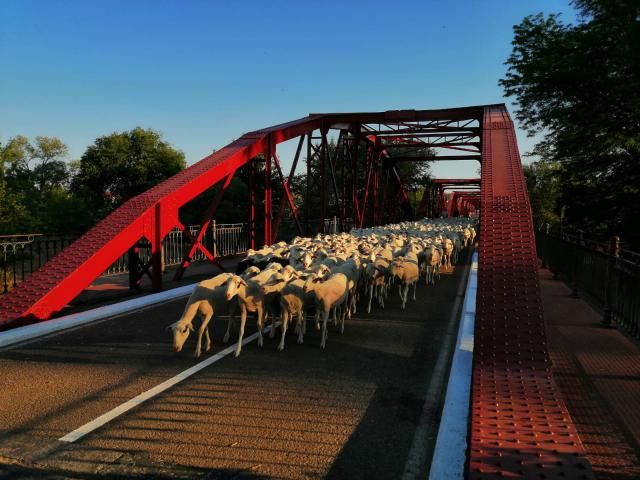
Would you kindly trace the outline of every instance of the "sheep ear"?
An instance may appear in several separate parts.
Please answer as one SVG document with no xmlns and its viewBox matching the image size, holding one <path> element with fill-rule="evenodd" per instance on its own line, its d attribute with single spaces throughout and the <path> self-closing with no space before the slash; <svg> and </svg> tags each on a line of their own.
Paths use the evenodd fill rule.
<svg viewBox="0 0 640 480">
<path fill-rule="evenodd" d="M 240 281 L 240 284 L 246 287 L 248 287 L 248 285 L 242 278 Z"/>
<path fill-rule="evenodd" d="M 194 332 L 194 328 L 192 324 L 190 322 L 189 324 L 188 322 L 187 327 L 191 332 Z"/>
<path fill-rule="evenodd" d="M 312 281 L 312 283 L 317 283 L 321 282 L 322 279 L 320 278 L 314 278 Z"/>
<path fill-rule="evenodd" d="M 167 326 L 166 329 L 168 331 L 173 329 L 174 324 L 171 324 Z"/>
</svg>

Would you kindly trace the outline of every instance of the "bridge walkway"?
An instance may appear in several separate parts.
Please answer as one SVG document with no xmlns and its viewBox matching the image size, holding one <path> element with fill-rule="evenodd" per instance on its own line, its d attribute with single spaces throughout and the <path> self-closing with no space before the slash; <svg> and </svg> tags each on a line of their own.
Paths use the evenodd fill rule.
<svg viewBox="0 0 640 480">
<path fill-rule="evenodd" d="M 547 331 L 553 373 L 575 425 L 597 479 L 631 480 L 640 478 L 640 345 L 617 330 L 601 326 L 602 315 L 589 306 L 584 299 L 571 298 L 571 289 L 561 282 L 553 279 L 550 271 L 541 268 L 540 275 L 544 315 Z"/>
<path fill-rule="evenodd" d="M 194 337 L 180 354 L 174 353 L 165 326 L 179 318 L 186 300 L 173 301 L 0 352 L 3 387 L 0 391 L 0 478 L 12 478 L 163 479 L 186 478 L 231 479 L 262 478 L 402 478 L 419 424 L 425 435 L 425 448 L 431 452 L 437 429 L 448 369 L 435 369 L 440 357 L 455 340 L 459 312 L 453 312 L 466 269 L 459 266 L 436 286 L 419 286 L 416 301 L 402 311 L 395 287 L 385 309 L 373 308 L 371 315 L 361 311 L 346 324 L 344 335 L 331 326 L 326 350 L 319 349 L 319 333 L 311 326 L 301 346 L 289 334 L 285 352 L 276 351 L 277 339 L 266 338 L 262 350 L 253 342 L 245 346 L 239 359 L 228 356 L 71 444 L 58 439 L 199 362 L 193 358 Z M 223 318 L 213 323 L 213 353 L 220 352 L 227 320 Z"/>
</svg>

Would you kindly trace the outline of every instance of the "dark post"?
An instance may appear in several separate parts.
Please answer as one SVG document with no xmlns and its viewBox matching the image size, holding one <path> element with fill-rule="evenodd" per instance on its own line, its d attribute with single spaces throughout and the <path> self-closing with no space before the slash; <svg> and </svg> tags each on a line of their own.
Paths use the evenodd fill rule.
<svg viewBox="0 0 640 480">
<path fill-rule="evenodd" d="M 542 250 L 540 253 L 541 262 L 542 268 L 548 268 L 547 256 L 548 244 L 548 238 L 550 227 L 550 223 L 545 223 L 546 227 L 541 244 Z"/>
<path fill-rule="evenodd" d="M 128 250 L 128 260 L 129 282 L 129 288 L 132 290 L 136 290 L 140 288 L 140 282 L 141 278 L 140 271 L 140 266 L 139 249 L 136 245 Z"/>
<path fill-rule="evenodd" d="M 620 238 L 617 236 L 613 236 L 610 240 L 606 271 L 605 300 L 602 323 L 604 327 L 615 328 L 612 321 L 611 294 L 611 286 L 613 274 L 618 256 L 619 256 L 620 244 Z"/>
<path fill-rule="evenodd" d="M 577 243 L 573 248 L 574 254 L 572 265 L 572 289 L 571 298 L 580 298 L 579 292 L 578 281 L 580 266 L 580 261 L 579 257 L 582 251 L 583 245 L 584 245 L 583 232 L 582 230 L 578 230 L 578 234 Z"/>
</svg>

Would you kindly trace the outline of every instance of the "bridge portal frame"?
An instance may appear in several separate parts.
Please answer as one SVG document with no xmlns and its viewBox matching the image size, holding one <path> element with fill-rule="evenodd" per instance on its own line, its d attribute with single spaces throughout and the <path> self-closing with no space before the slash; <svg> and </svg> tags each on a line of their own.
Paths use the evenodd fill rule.
<svg viewBox="0 0 640 480">
<path fill-rule="evenodd" d="M 154 289 L 161 289 L 161 241 L 174 227 L 185 229 L 179 218 L 179 208 L 222 180 L 227 186 L 239 168 L 250 164 L 250 181 L 255 185 L 260 154 L 266 159 L 265 171 L 269 172 L 274 158 L 277 166 L 277 144 L 306 135 L 308 158 L 316 156 L 320 163 L 319 176 L 308 170 L 308 179 L 319 184 L 321 208 L 325 214 L 331 189 L 343 223 L 348 211 L 358 226 L 379 224 L 400 212 L 408 203 L 407 192 L 393 161 L 394 151 L 409 148 L 441 148 L 465 153 L 452 156 L 458 158 L 481 154 L 481 234 L 472 392 L 472 417 L 469 435 L 469 459 L 467 475 L 471 480 L 501 478 L 504 473 L 530 477 L 542 474 L 559 478 L 593 478 L 575 428 L 552 377 L 543 321 L 532 220 L 513 124 L 504 104 L 433 110 L 402 110 L 371 113 L 339 113 L 317 114 L 247 134 L 153 188 L 125 203 L 0 300 L 0 328 L 50 318 L 100 275 L 113 261 L 144 238 L 152 244 L 151 271 Z M 351 162 L 364 158 L 364 187 L 362 202 L 358 197 L 358 184 L 342 185 L 342 200 L 335 179 L 335 164 L 327 153 L 328 130 L 346 131 L 343 151 L 352 152 Z M 271 177 L 266 174 L 264 194 L 264 241 L 274 240 Z M 249 211 L 253 245 L 256 239 L 255 228 L 257 199 L 252 191 Z M 189 247 L 203 250 L 197 234 Z M 279 167 L 275 166 L 286 192 L 287 186 Z M 218 207 L 214 199 L 210 212 Z M 296 209 L 288 195 L 289 207 Z"/>
</svg>

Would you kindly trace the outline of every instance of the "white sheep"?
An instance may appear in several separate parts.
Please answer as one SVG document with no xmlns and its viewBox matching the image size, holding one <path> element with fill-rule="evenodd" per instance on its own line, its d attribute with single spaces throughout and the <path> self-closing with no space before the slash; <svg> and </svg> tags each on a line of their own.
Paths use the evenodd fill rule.
<svg viewBox="0 0 640 480">
<path fill-rule="evenodd" d="M 322 279 L 311 276 L 305 283 L 303 288 L 305 292 L 313 292 L 315 297 L 316 308 L 318 312 L 322 314 L 322 329 L 320 346 L 324 349 L 326 345 L 326 341 L 328 337 L 327 324 L 329 313 L 332 308 L 336 309 L 344 304 L 347 300 L 350 286 L 349 281 L 345 275 L 341 273 L 332 274 L 328 279 Z M 341 326 L 341 332 L 344 332 L 344 318 L 347 312 L 342 312 L 341 317 L 342 321 Z"/>
<path fill-rule="evenodd" d="M 182 315 L 180 319 L 167 327 L 173 334 L 173 344 L 175 352 L 180 352 L 189 335 L 194 329 L 192 323 L 195 316 L 200 313 L 202 317 L 202 321 L 198 331 L 198 337 L 195 352 L 195 358 L 200 357 L 203 334 L 206 340 L 205 351 L 209 351 L 211 347 L 211 341 L 208 329 L 208 325 L 215 313 L 219 314 L 228 311 L 227 307 L 232 308 L 224 294 L 227 282 L 233 275 L 229 273 L 222 273 L 210 279 L 201 282 L 197 284 L 188 300 Z"/>
</svg>

